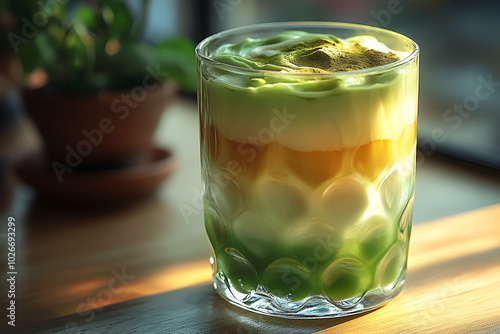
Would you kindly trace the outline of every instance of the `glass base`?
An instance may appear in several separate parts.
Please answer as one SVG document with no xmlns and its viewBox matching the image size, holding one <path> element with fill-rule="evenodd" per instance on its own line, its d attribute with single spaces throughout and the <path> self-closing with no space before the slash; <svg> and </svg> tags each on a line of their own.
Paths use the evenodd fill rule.
<svg viewBox="0 0 500 334">
<path fill-rule="evenodd" d="M 260 286 L 254 291 L 247 294 L 243 294 L 231 288 L 230 283 L 219 273 L 214 276 L 213 283 L 214 287 L 221 297 L 234 305 L 249 311 L 265 315 L 293 319 L 305 319 L 334 318 L 348 316 L 366 312 L 383 306 L 400 292 L 404 284 L 406 275 L 406 270 L 400 277 L 397 283 L 389 289 L 385 289 L 379 288 L 368 291 L 365 295 L 359 298 L 348 299 L 340 301 L 333 301 L 321 296 L 311 296 L 300 301 L 295 302 L 291 302 L 283 298 L 276 297 Z"/>
</svg>

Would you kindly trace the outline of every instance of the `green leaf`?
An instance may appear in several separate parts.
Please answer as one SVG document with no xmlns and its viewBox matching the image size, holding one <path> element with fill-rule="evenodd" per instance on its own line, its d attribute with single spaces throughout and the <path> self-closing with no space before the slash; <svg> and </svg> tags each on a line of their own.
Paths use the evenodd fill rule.
<svg viewBox="0 0 500 334">
<path fill-rule="evenodd" d="M 88 78 L 92 76 L 94 68 L 94 63 L 93 40 L 86 28 L 80 24 L 76 24 L 69 32 L 65 41 L 66 57 L 65 61 L 66 63 L 67 78 L 70 88 L 76 88 L 80 87 L 88 82 Z"/>
<path fill-rule="evenodd" d="M 19 55 L 22 65 L 24 73 L 30 73 L 36 69 L 43 66 L 43 62 L 38 45 L 34 40 L 30 40 L 25 44 L 21 44 L 19 47 Z"/>
<path fill-rule="evenodd" d="M 66 37 L 67 29 L 55 24 L 53 24 L 48 26 L 46 30 L 47 34 L 50 38 L 53 44 L 57 45 L 62 46 Z"/>
<path fill-rule="evenodd" d="M 56 17 L 59 22 L 63 22 L 65 21 L 67 17 L 68 9 L 67 3 L 69 3 L 69 1 L 47 1 L 46 3 L 52 5 L 45 8 L 52 13 Z"/>
<path fill-rule="evenodd" d="M 177 36 L 168 39 L 161 42 L 156 45 L 155 49 L 159 51 L 163 50 L 168 51 L 173 50 L 177 50 L 193 60 L 196 59 L 194 51 L 195 45 L 188 39 L 182 36 Z"/>
<path fill-rule="evenodd" d="M 127 6 L 123 2 L 115 0 L 100 0 L 98 2 L 102 11 L 103 18 L 107 25 L 109 30 L 109 39 L 116 39 L 123 43 L 129 39 L 134 22 L 133 18 Z"/>
<path fill-rule="evenodd" d="M 86 3 L 80 3 L 74 12 L 71 20 L 71 24 L 75 24 L 78 23 L 84 26 L 88 29 L 94 31 L 97 27 L 98 23 L 98 19 L 96 11 L 93 7 Z"/>
<path fill-rule="evenodd" d="M 154 48 L 146 44 L 129 44 L 121 45 L 121 49 L 114 55 L 108 58 L 106 69 L 111 76 L 112 88 L 127 88 L 142 84 L 144 78 L 147 74 L 147 67 L 153 67 L 158 63 L 156 57 Z"/>
<path fill-rule="evenodd" d="M 56 1 L 8 0 L 7 6 L 12 13 L 20 20 L 17 34 L 23 36 L 21 29 L 26 21 L 36 26 L 37 32 L 35 36 L 31 38 L 27 38 L 27 42 L 19 46 L 19 56 L 25 73 L 29 73 L 39 67 L 44 68 L 49 75 L 57 75 L 58 69 L 58 57 L 57 55 L 60 51 L 64 37 L 64 33 L 61 28 L 62 20 L 66 14 L 66 5 Z M 34 23 L 34 15 L 39 12 L 52 17 L 47 24 L 39 26 Z"/>
<path fill-rule="evenodd" d="M 183 37 L 176 37 L 162 42 L 156 46 L 156 52 L 162 72 L 168 72 L 171 78 L 178 83 L 181 88 L 192 92 L 196 91 L 197 85 L 197 80 L 196 59 L 194 50 L 195 46 L 191 41 Z"/>
<path fill-rule="evenodd" d="M 46 65 L 44 66 L 49 73 L 53 71 L 58 64 L 57 59 L 58 59 L 56 51 L 58 47 L 54 42 L 55 40 L 50 36 L 48 32 L 44 31 L 40 31 L 36 37 L 33 41 L 36 45 L 39 51 L 39 56 L 41 61 Z"/>
</svg>

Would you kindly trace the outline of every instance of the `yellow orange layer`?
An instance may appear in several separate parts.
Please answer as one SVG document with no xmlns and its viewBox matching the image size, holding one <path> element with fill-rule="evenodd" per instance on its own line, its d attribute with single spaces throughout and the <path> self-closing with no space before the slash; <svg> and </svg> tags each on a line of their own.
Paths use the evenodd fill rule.
<svg viewBox="0 0 500 334">
<path fill-rule="evenodd" d="M 374 182 L 386 170 L 391 168 L 399 158 L 405 159 L 411 156 L 415 149 L 416 135 L 416 123 L 406 126 L 398 140 L 374 140 L 367 144 L 356 147 L 344 149 L 340 151 L 321 151 L 305 152 L 293 150 L 275 142 L 265 145 L 255 145 L 248 143 L 235 142 L 227 139 L 213 127 L 208 129 L 207 134 L 217 139 L 215 143 L 212 138 L 205 141 L 205 145 L 210 145 L 206 149 L 214 163 L 213 168 L 228 169 L 234 174 L 239 174 L 252 180 L 266 171 L 274 173 L 291 173 L 296 175 L 306 183 L 313 187 L 317 186 L 341 173 L 342 169 L 346 167 L 349 172 L 353 169 L 369 181 Z"/>
</svg>

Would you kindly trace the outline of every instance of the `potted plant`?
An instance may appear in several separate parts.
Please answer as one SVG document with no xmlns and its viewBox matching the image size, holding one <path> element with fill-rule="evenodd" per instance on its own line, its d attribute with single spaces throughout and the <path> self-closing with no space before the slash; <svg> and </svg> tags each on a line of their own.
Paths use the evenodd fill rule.
<svg viewBox="0 0 500 334">
<path fill-rule="evenodd" d="M 75 153 L 80 153 L 81 166 L 112 163 L 131 159 L 149 143 L 150 137 L 165 106 L 172 98 L 175 89 L 170 81 L 175 81 L 178 86 L 189 91 L 196 90 L 195 63 L 192 44 L 186 39 L 178 37 L 150 45 L 141 40 L 147 13 L 149 1 L 142 1 L 140 17 L 135 21 L 127 5 L 119 0 L 98 0 L 78 3 L 75 8 L 68 8 L 68 0 L 57 0 L 45 2 L 46 8 L 41 7 L 42 2 L 27 0 L 11 0 L 10 8 L 20 20 L 22 34 L 10 37 L 13 47 L 17 49 L 26 75 L 42 69 L 48 81 L 44 86 L 36 89 L 26 88 L 23 93 L 27 111 L 35 122 L 45 142 L 48 153 L 55 161 L 62 162 L 72 158 L 79 160 Z M 107 138 L 101 140 L 98 131 Z M 94 147 L 85 147 L 89 141 Z M 93 152 L 85 156 L 85 150 Z"/>
<path fill-rule="evenodd" d="M 194 46 L 187 38 L 175 37 L 151 45 L 142 40 L 149 4 L 148 0 L 141 1 L 140 14 L 134 18 L 130 9 L 124 2 L 117 0 L 96 0 L 73 2 L 66 0 L 37 1 L 27 0 L 12 0 L 8 2 L 8 9 L 19 19 L 18 30 L 8 34 L 9 41 L 19 56 L 25 73 L 29 78 L 22 92 L 26 111 L 35 123 L 44 142 L 47 160 L 60 183 L 68 173 L 78 171 L 126 167 L 137 163 L 148 151 L 151 145 L 151 137 L 165 108 L 173 99 L 178 88 L 190 92 L 196 91 L 196 74 Z"/>
</svg>

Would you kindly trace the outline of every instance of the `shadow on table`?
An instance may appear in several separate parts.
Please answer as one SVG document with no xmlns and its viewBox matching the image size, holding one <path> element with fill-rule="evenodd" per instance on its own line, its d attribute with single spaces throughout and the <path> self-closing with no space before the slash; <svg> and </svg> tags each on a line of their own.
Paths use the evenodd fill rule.
<svg viewBox="0 0 500 334">
<path fill-rule="evenodd" d="M 245 311 L 229 304 L 220 298 L 209 283 L 207 283 L 156 295 L 145 297 L 109 306 L 95 312 L 95 318 L 91 320 L 87 314 L 80 316 L 76 314 L 45 322 L 41 326 L 25 328 L 24 333 L 136 333 L 169 333 L 173 334 L 196 333 L 210 333 L 225 334 L 240 333 L 248 334 L 271 333 L 313 333 L 354 319 L 364 315 L 359 315 L 336 319 L 294 320 L 277 318 L 260 315 Z"/>
<path fill-rule="evenodd" d="M 166 201 L 160 198 L 153 197 L 138 203 L 116 210 L 88 210 L 37 201 L 28 203 L 21 214 L 16 215 L 17 268 L 18 276 L 16 296 L 17 312 L 20 320 L 19 325 L 42 321 L 78 312 L 82 305 L 87 305 L 89 298 L 103 297 L 98 299 L 98 303 L 108 303 L 140 297 L 142 292 L 129 289 L 117 288 L 122 293 L 114 293 L 112 298 L 102 295 L 102 291 L 108 291 L 115 272 L 125 272 L 137 281 L 150 276 L 170 265 L 176 260 L 189 262 L 194 255 L 185 252 L 174 258 L 169 244 L 174 226 L 174 208 Z M 7 291 L 5 278 L 0 283 L 1 291 Z M 6 253 L 2 259 L 8 258 Z"/>
</svg>

